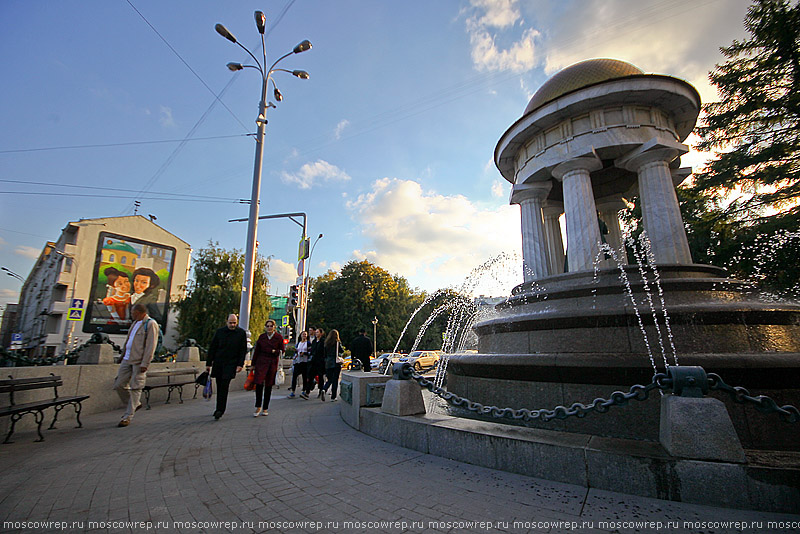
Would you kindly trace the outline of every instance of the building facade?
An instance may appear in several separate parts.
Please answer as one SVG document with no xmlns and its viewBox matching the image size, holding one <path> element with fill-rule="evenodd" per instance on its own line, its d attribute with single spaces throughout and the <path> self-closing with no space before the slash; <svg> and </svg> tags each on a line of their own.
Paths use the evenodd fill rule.
<svg viewBox="0 0 800 534">
<path fill-rule="evenodd" d="M 116 343 L 122 343 L 131 323 L 130 307 L 138 302 L 146 305 L 150 316 L 160 322 L 166 346 L 175 347 L 177 335 L 175 312 L 170 310 L 170 303 L 181 298 L 186 284 L 191 250 L 190 245 L 143 216 L 130 216 L 79 220 L 67 223 L 57 241 L 47 242 L 22 288 L 18 305 L 15 332 L 23 334 L 23 348 L 29 357 L 59 356 L 88 340 L 94 332 L 107 333 Z"/>
</svg>

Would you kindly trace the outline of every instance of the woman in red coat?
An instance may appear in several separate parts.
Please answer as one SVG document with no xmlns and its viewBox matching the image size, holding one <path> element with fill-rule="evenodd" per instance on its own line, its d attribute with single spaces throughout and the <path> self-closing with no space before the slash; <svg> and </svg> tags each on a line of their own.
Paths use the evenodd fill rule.
<svg viewBox="0 0 800 534">
<path fill-rule="evenodd" d="M 258 339 L 254 348 L 252 362 L 256 387 L 255 392 L 255 407 L 254 418 L 260 415 L 267 416 L 271 393 L 278 367 L 280 358 L 284 350 L 284 342 L 282 336 L 276 330 L 276 322 L 270 319 L 265 323 L 266 331 Z"/>
</svg>

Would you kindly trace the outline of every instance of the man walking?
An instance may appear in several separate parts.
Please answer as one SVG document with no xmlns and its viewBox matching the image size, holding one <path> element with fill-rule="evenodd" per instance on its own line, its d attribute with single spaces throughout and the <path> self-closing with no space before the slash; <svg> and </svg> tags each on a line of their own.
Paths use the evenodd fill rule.
<svg viewBox="0 0 800 534">
<path fill-rule="evenodd" d="M 362 364 L 363 371 L 368 372 L 371 370 L 370 357 L 373 351 L 372 341 L 366 336 L 366 330 L 362 328 L 358 331 L 358 336 L 353 339 L 350 344 L 350 347 L 352 358 L 360 360 Z"/>
<path fill-rule="evenodd" d="M 159 327 L 156 321 L 151 319 L 144 304 L 138 303 L 133 306 L 131 313 L 133 322 L 130 328 L 124 346 L 124 352 L 113 387 L 127 406 L 126 411 L 118 425 L 120 427 L 127 427 L 131 422 L 135 413 L 141 406 L 141 395 L 146 379 L 146 372 L 155 352 L 159 336 Z"/>
<path fill-rule="evenodd" d="M 247 348 L 247 341 L 246 332 L 238 326 L 238 317 L 234 314 L 229 314 L 226 325 L 215 332 L 208 350 L 206 371 L 210 373 L 210 376 L 216 379 L 217 393 L 216 409 L 213 415 L 218 420 L 225 413 L 230 382 L 243 369 Z"/>
</svg>

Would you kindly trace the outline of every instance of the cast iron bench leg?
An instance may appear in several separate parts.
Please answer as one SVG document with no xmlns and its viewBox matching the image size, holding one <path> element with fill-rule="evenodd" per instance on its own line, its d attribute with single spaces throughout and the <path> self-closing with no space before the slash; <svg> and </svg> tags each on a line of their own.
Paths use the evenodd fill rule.
<svg viewBox="0 0 800 534">
<path fill-rule="evenodd" d="M 42 423 L 44 419 L 44 415 L 43 410 L 40 409 L 33 414 L 37 423 L 37 432 L 39 436 L 39 439 L 34 441 L 39 442 L 44 441 L 44 437 L 41 432 Z"/>
<path fill-rule="evenodd" d="M 175 387 L 177 387 L 179 395 L 179 403 L 183 404 L 182 393 L 182 385 L 179 385 Z"/>
<path fill-rule="evenodd" d="M 60 410 L 64 408 L 66 404 L 62 404 L 58 405 L 55 405 L 54 408 L 55 411 L 53 419 L 48 429 L 49 430 L 55 429 L 55 426 Z"/>
<path fill-rule="evenodd" d="M 23 416 L 19 414 L 11 414 L 11 423 L 9 431 L 4 441 L 3 442 L 4 444 L 13 443 L 10 438 L 14 432 L 16 422 Z"/>
<path fill-rule="evenodd" d="M 80 415 L 82 408 L 81 400 L 76 402 L 73 402 L 74 407 L 76 415 L 77 426 L 74 428 L 82 428 L 82 424 L 80 420 Z"/>
</svg>

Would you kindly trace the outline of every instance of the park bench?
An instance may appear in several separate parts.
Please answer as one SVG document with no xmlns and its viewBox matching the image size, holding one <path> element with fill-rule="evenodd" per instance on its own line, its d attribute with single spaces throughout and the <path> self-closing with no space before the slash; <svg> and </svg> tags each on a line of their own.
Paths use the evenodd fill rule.
<svg viewBox="0 0 800 534">
<path fill-rule="evenodd" d="M 52 374 L 48 376 L 29 378 L 12 378 L 0 380 L 0 393 L 9 393 L 10 402 L 8 406 L 0 407 L 0 417 L 11 416 L 11 423 L 9 431 L 3 443 L 10 443 L 10 439 L 15 429 L 16 422 L 28 413 L 33 413 L 37 424 L 38 442 L 45 440 L 41 430 L 45 408 L 53 407 L 55 411 L 53 419 L 48 429 L 54 429 L 60 410 L 69 405 L 73 405 L 76 413 L 77 428 L 82 426 L 80 420 L 81 402 L 90 396 L 84 395 L 64 397 L 59 397 L 57 389 L 63 382 L 60 376 L 56 376 Z M 17 404 L 14 398 L 15 392 L 44 389 L 53 387 L 53 397 L 40 400 L 31 401 Z"/>
<path fill-rule="evenodd" d="M 147 373 L 147 382 L 143 389 L 145 397 L 146 409 L 150 411 L 150 391 L 159 388 L 168 388 L 166 404 L 170 403 L 170 400 L 173 390 L 177 390 L 179 395 L 179 403 L 183 403 L 182 392 L 185 385 L 194 385 L 195 387 L 193 399 L 197 397 L 197 390 L 200 385 L 196 383 L 196 378 L 199 371 L 195 368 L 181 368 L 177 369 L 167 369 L 151 371 Z M 152 384 L 149 379 L 166 377 L 166 382 Z M 192 378 L 185 378 L 190 376 Z"/>
</svg>

